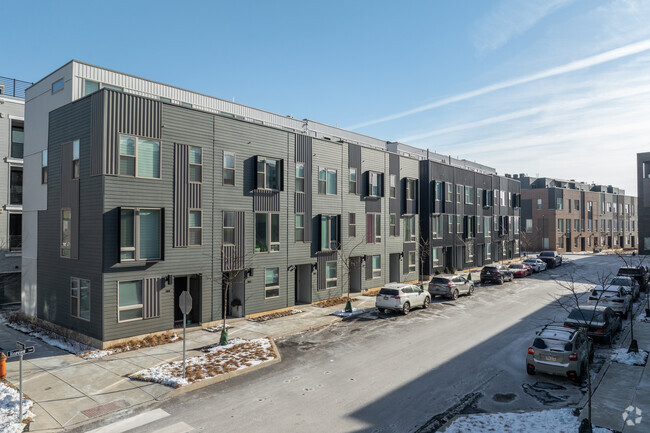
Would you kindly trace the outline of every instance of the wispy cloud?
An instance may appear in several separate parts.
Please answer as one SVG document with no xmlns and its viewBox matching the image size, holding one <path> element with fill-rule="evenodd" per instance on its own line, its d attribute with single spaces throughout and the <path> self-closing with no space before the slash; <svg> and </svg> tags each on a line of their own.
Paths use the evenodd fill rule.
<svg viewBox="0 0 650 433">
<path fill-rule="evenodd" d="M 575 1 L 573 0 L 546 0 L 542 1 L 520 0 L 502 0 L 496 8 L 481 18 L 473 27 L 474 32 L 472 36 L 474 45 L 479 52 L 483 52 L 496 49 L 506 44 L 510 39 L 523 33 L 535 26 L 538 22 L 548 15 Z"/>
<path fill-rule="evenodd" d="M 418 107 L 354 125 L 344 128 L 353 130 L 406 117 L 412 115 L 440 107 L 491 93 L 500 90 L 524 84 L 581 70 L 637 54 L 650 50 L 650 39 L 646 39 L 641 41 L 627 45 L 592 56 L 588 57 L 532 74 L 509 80 L 503 81 L 474 90 L 449 97 L 424 105 Z"/>
</svg>

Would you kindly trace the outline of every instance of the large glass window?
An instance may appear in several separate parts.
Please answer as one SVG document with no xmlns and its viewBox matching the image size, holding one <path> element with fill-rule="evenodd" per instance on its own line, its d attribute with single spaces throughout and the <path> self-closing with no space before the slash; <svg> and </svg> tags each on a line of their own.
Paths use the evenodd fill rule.
<svg viewBox="0 0 650 433">
<path fill-rule="evenodd" d="M 323 168 L 319 168 L 318 186 L 318 190 L 319 194 L 333 195 L 337 195 L 337 171 L 332 169 Z"/>
<path fill-rule="evenodd" d="M 160 178 L 160 142 L 158 141 L 130 136 L 120 135 L 120 163 L 119 174 L 124 175 L 148 178 Z"/>
<path fill-rule="evenodd" d="M 396 198 L 396 185 L 397 181 L 396 179 L 396 175 L 392 174 L 391 174 L 389 178 L 389 194 L 390 198 Z"/>
<path fill-rule="evenodd" d="M 404 216 L 403 220 L 404 222 L 404 242 L 416 242 L 416 231 L 415 218 L 414 214 L 409 216 Z"/>
<path fill-rule="evenodd" d="M 80 140 L 74 140 L 73 143 L 72 169 L 72 179 L 78 179 L 80 174 Z"/>
<path fill-rule="evenodd" d="M 61 241 L 60 256 L 66 258 L 70 258 L 71 252 L 71 210 L 68 208 L 62 208 L 61 211 Z"/>
<path fill-rule="evenodd" d="M 334 215 L 321 215 L 320 220 L 320 250 L 337 250 L 339 246 L 338 233 L 338 217 Z"/>
<path fill-rule="evenodd" d="M 75 278 L 71 278 L 70 297 L 71 315 L 86 320 L 90 320 L 90 281 L 86 279 Z"/>
<path fill-rule="evenodd" d="M 351 237 L 356 237 L 356 214 L 354 213 L 349 213 L 349 227 L 348 236 Z"/>
<path fill-rule="evenodd" d="M 142 319 L 143 313 L 142 280 L 135 281 L 119 282 L 118 285 L 118 322 Z"/>
<path fill-rule="evenodd" d="M 298 242 L 304 242 L 304 214 L 296 214 L 295 217 L 295 241 Z"/>
<path fill-rule="evenodd" d="M 223 185 L 235 186 L 235 153 L 231 152 L 223 152 Z"/>
<path fill-rule="evenodd" d="M 194 182 L 198 183 L 202 182 L 202 148 L 195 146 L 189 146 L 189 178 L 190 182 Z"/>
<path fill-rule="evenodd" d="M 431 261 L 433 266 L 438 266 L 440 263 L 440 258 L 442 254 L 442 248 L 440 247 L 433 247 L 432 250 Z"/>
<path fill-rule="evenodd" d="M 436 215 L 432 216 L 432 238 L 437 239 L 442 238 L 443 234 L 442 221 L 443 223 L 442 216 L 440 215 Z"/>
<path fill-rule="evenodd" d="M 380 278 L 381 276 L 381 256 L 379 255 L 373 255 L 371 265 L 372 263 L 372 278 Z"/>
<path fill-rule="evenodd" d="M 416 179 L 407 179 L 406 182 L 406 196 L 407 200 L 414 200 L 416 199 L 417 191 L 417 183 Z"/>
<path fill-rule="evenodd" d="M 228 245 L 234 245 L 235 241 L 235 234 L 234 215 L 234 211 L 223 211 L 223 244 Z"/>
<path fill-rule="evenodd" d="M 416 270 L 416 252 L 414 251 L 409 251 L 408 256 L 408 266 L 409 272 L 415 272 Z"/>
<path fill-rule="evenodd" d="M 296 173 L 295 186 L 296 192 L 305 192 L 305 168 L 303 163 L 297 163 L 296 166 Z"/>
<path fill-rule="evenodd" d="M 271 298 L 279 296 L 279 268 L 275 267 L 276 268 L 265 268 L 265 298 Z"/>
<path fill-rule="evenodd" d="M 202 210 L 190 210 L 189 215 L 189 246 L 197 246 L 202 244 Z"/>
<path fill-rule="evenodd" d="M 23 169 L 20 167 L 11 167 L 10 172 L 10 205 L 22 205 L 23 185 Z"/>
<path fill-rule="evenodd" d="M 337 287 L 337 262 L 332 261 L 326 263 L 326 288 L 328 289 Z"/>
<path fill-rule="evenodd" d="M 472 186 L 466 186 L 465 189 L 465 204 L 473 204 L 474 191 Z"/>
<path fill-rule="evenodd" d="M 161 258 L 161 209 L 156 209 L 122 208 L 120 211 L 120 261 L 143 260 L 153 260 Z"/>
<path fill-rule="evenodd" d="M 279 214 L 263 213 L 255 213 L 255 253 L 266 252 L 275 252 L 280 251 L 279 232 Z"/>
<path fill-rule="evenodd" d="M 280 166 L 280 160 L 257 156 L 257 188 L 279 190 L 280 186 L 279 178 L 280 176 L 279 170 Z"/>
<path fill-rule="evenodd" d="M 440 182 L 435 182 L 435 200 L 438 201 L 442 200 L 442 188 L 443 184 Z"/>
<path fill-rule="evenodd" d="M 349 192 L 355 194 L 357 193 L 357 169 L 355 168 L 350 168 L 349 175 Z"/>
<path fill-rule="evenodd" d="M 24 127 L 22 122 L 12 121 L 11 128 L 11 157 L 21 159 L 23 158 L 24 144 Z"/>
<path fill-rule="evenodd" d="M 381 183 L 380 181 L 381 177 L 379 173 L 375 172 L 369 172 L 369 195 L 375 197 L 381 197 Z"/>
</svg>

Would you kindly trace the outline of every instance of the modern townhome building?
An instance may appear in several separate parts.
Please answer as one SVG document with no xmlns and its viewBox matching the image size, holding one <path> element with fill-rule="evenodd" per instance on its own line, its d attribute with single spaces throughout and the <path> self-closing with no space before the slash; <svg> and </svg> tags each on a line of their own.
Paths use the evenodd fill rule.
<svg viewBox="0 0 650 433">
<path fill-rule="evenodd" d="M 650 254 L 650 152 L 637 154 L 637 180 L 638 202 L 638 219 L 639 223 L 638 228 L 640 242 L 639 243 L 639 252 L 642 254 Z"/>
<path fill-rule="evenodd" d="M 519 182 L 499 176 L 488 167 L 369 137 L 309 120 L 298 120 L 72 60 L 28 89 L 26 112 L 26 204 L 31 215 L 24 220 L 36 237 L 23 261 L 23 310 L 28 314 L 56 325 L 74 337 L 96 346 L 104 346 L 115 340 L 175 328 L 183 322 L 177 302 L 181 292 L 188 289 L 194 301 L 189 323 L 200 324 L 308 303 L 395 282 L 417 280 L 423 256 L 435 256 L 422 273 L 489 262 L 518 254 L 516 227 Z M 451 234 L 430 240 L 429 225 L 422 227 L 423 214 L 452 216 Z M 433 207 L 436 180 L 456 194 L 443 211 Z M 490 237 L 480 236 L 486 215 L 490 217 Z M 481 188 L 479 203 L 471 198 Z"/>
<path fill-rule="evenodd" d="M 521 182 L 522 196 L 521 243 L 524 250 L 537 251 L 545 249 L 554 249 L 561 252 L 591 251 L 595 248 L 608 249 L 638 249 L 637 198 L 626 195 L 624 190 L 617 187 L 592 184 L 570 180 L 531 177 L 521 174 L 512 176 Z"/>
<path fill-rule="evenodd" d="M 25 108 L 24 91 L 31 83 L 6 77 L 0 77 L 0 153 L 2 160 L 0 167 L 0 189 L 6 193 L 1 200 L 0 222 L 0 305 L 20 302 L 21 251 L 22 247 L 23 159 L 24 133 L 24 112 Z"/>
</svg>

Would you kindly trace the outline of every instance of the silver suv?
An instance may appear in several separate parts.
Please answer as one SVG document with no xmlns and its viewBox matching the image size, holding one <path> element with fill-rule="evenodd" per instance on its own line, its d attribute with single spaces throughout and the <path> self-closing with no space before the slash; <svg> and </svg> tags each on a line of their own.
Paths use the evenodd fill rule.
<svg viewBox="0 0 650 433">
<path fill-rule="evenodd" d="M 376 306 L 379 312 L 383 312 L 386 310 L 401 311 L 404 315 L 408 314 L 411 309 L 415 307 L 419 307 L 428 308 L 431 299 L 429 293 L 418 286 L 410 284 L 391 283 L 382 287 L 376 298 Z"/>
<path fill-rule="evenodd" d="M 587 370 L 587 359 L 592 360 L 594 352 L 593 344 L 591 344 L 583 333 L 575 329 L 557 326 L 546 326 L 536 334 L 532 346 L 528 348 L 526 362 L 528 374 L 533 375 L 537 373 L 543 373 L 568 377 L 579 383 L 583 380 Z"/>
<path fill-rule="evenodd" d="M 433 277 L 428 286 L 428 292 L 433 296 L 439 295 L 444 296 L 456 300 L 460 293 L 470 295 L 474 292 L 474 283 L 462 276 L 458 275 L 439 275 L 434 277 Z"/>
</svg>

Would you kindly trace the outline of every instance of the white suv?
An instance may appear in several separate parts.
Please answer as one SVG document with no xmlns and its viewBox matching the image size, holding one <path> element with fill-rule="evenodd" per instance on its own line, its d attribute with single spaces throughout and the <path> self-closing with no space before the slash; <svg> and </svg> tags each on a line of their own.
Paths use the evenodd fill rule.
<svg viewBox="0 0 650 433">
<path fill-rule="evenodd" d="M 430 296 L 428 292 L 416 285 L 395 283 L 391 283 L 382 287 L 376 298 L 376 306 L 380 313 L 386 310 L 400 311 L 407 315 L 411 309 L 415 307 L 419 307 L 428 308 L 430 301 Z"/>
</svg>

